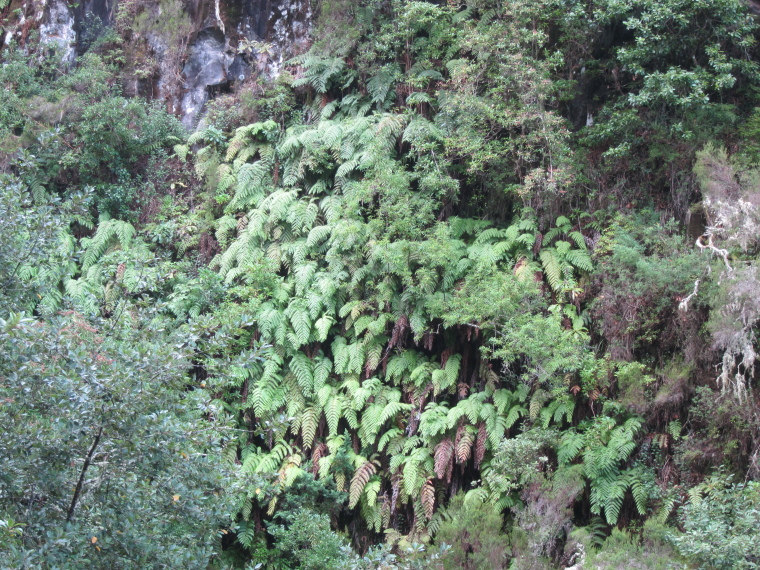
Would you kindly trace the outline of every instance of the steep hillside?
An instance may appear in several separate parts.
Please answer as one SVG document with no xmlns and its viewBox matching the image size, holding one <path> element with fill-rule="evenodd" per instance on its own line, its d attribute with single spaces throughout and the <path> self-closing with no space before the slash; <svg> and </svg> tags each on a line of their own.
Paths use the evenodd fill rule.
<svg viewBox="0 0 760 570">
<path fill-rule="evenodd" d="M 9 433 L 0 448 L 0 547 L 11 568 L 125 567 L 181 568 L 757 568 L 760 564 L 760 420 L 756 365 L 760 316 L 760 110 L 756 7 L 739 0 L 536 0 L 410 1 L 118 0 L 81 2 L 1 0 L 0 231 L 0 416 Z"/>
</svg>

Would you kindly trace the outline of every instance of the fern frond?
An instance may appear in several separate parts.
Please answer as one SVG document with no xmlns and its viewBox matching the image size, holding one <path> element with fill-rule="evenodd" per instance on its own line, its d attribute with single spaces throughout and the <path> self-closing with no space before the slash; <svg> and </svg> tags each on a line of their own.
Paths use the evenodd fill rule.
<svg viewBox="0 0 760 570">
<path fill-rule="evenodd" d="M 585 436 L 572 430 L 566 433 L 562 440 L 557 453 L 558 461 L 560 465 L 565 465 L 567 464 L 576 458 L 585 444 Z"/>
<path fill-rule="evenodd" d="M 637 470 L 633 469 L 629 471 L 629 478 L 628 485 L 630 486 L 631 490 L 637 510 L 641 516 L 646 515 L 646 506 L 648 495 L 646 488 Z"/>
<path fill-rule="evenodd" d="M 539 252 L 539 257 L 542 264 L 543 271 L 551 288 L 555 291 L 561 290 L 563 281 L 563 273 L 560 261 L 554 251 L 550 249 L 544 249 Z"/>
<path fill-rule="evenodd" d="M 379 425 L 382 425 L 392 418 L 396 416 L 400 413 L 407 412 L 412 409 L 412 405 L 399 402 L 388 402 L 383 409 L 379 421 Z"/>
<path fill-rule="evenodd" d="M 333 436 L 337 434 L 339 421 L 343 415 L 343 402 L 341 397 L 336 394 L 331 398 L 324 407 L 324 412 L 328 427 L 329 434 Z"/>
<path fill-rule="evenodd" d="M 302 411 L 300 419 L 300 428 L 302 439 L 303 447 L 307 449 L 311 448 L 315 437 L 321 415 L 317 409 L 313 407 L 308 407 Z"/>
<path fill-rule="evenodd" d="M 436 475 L 439 479 L 443 480 L 453 464 L 454 454 L 454 444 L 449 437 L 440 441 L 435 449 L 435 464 L 434 468 Z"/>
<path fill-rule="evenodd" d="M 571 250 L 567 252 L 566 257 L 567 261 L 577 269 L 590 274 L 593 270 L 593 263 L 590 256 L 586 250 Z"/>
<path fill-rule="evenodd" d="M 435 505 L 435 489 L 432 480 L 428 479 L 421 488 L 420 497 L 424 510 L 426 516 L 429 521 L 432 518 Z"/>
<path fill-rule="evenodd" d="M 365 460 L 355 472 L 350 482 L 349 495 L 349 508 L 353 508 L 358 504 L 365 487 L 372 476 L 376 474 L 377 468 L 376 461 L 372 460 Z"/>
<path fill-rule="evenodd" d="M 461 426 L 457 432 L 455 446 L 456 444 L 456 453 L 457 463 L 464 464 L 468 461 L 471 455 L 472 449 L 475 439 L 473 432 L 466 426 Z"/>
<path fill-rule="evenodd" d="M 111 247 L 118 242 L 122 248 L 126 248 L 136 233 L 135 228 L 127 222 L 119 220 L 111 219 L 102 222 L 99 224 L 95 234 L 92 238 L 86 241 L 86 249 L 82 261 L 82 272 L 86 271 L 98 261 L 106 252 Z"/>
<path fill-rule="evenodd" d="M 305 354 L 298 352 L 292 358 L 289 364 L 290 369 L 294 374 L 303 393 L 307 397 L 313 394 L 314 389 L 313 364 L 312 360 L 308 358 Z"/>
</svg>

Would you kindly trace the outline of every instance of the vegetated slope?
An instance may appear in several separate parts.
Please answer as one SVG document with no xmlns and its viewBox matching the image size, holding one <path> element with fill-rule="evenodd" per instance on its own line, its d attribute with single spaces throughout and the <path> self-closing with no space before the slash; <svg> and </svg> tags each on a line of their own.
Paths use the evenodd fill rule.
<svg viewBox="0 0 760 570">
<path fill-rule="evenodd" d="M 215 441 L 192 440 L 226 478 L 214 491 L 231 504 L 231 520 L 216 512 L 206 530 L 222 529 L 221 553 L 207 552 L 210 565 L 259 563 L 267 567 L 352 567 L 541 568 L 575 564 L 599 567 L 757 567 L 758 427 L 756 380 L 758 201 L 757 25 L 744 4 L 736 0 L 603 2 L 518 0 L 510 3 L 321 2 L 309 51 L 289 61 L 276 80 L 253 76 L 212 100 L 198 130 L 185 139 L 175 119 L 160 108 L 120 93 L 126 77 L 123 34 L 107 31 L 69 71 L 7 49 L 0 79 L 8 87 L 2 124 L 7 216 L 16 222 L 1 266 L 7 267 L 5 311 L 25 310 L 44 323 L 65 308 L 108 329 L 111 340 L 131 346 L 178 333 L 186 385 L 171 392 L 186 406 L 194 397 L 206 402 L 202 419 Z M 33 478 L 0 497 L 1 516 L 26 525 L 24 510 L 35 504 L 52 522 L 8 529 L 0 544 L 16 554 L 51 543 L 44 530 L 63 526 L 62 511 Z M 90 518 L 81 522 L 104 546 L 92 560 L 127 560 L 134 546 L 116 546 L 116 528 L 101 521 L 107 500 L 92 483 Z M 182 552 L 202 519 L 177 526 Z M 137 500 L 131 507 L 137 521 L 156 512 Z M 34 218 L 58 228 L 19 231 Z M 3 320 L 9 342 L 24 320 Z M 176 421 L 189 422 L 189 410 L 179 407 Z M 107 423 L 100 419 L 90 425 L 91 437 Z M 28 460 L 17 458 L 19 474 L 28 472 Z M 38 405 L 19 398 L 18 411 Z M 128 336 L 124 326 L 150 337 Z M 132 467 L 110 474 L 128 478 Z"/>
</svg>

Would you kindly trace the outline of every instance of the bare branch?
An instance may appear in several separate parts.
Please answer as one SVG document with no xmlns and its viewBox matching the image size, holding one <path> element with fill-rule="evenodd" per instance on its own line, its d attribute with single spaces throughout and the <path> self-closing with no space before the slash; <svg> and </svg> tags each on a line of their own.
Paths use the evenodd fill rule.
<svg viewBox="0 0 760 570">
<path fill-rule="evenodd" d="M 72 518 L 83 487 L 85 475 L 90 464 L 95 451 L 99 443 L 104 428 L 101 426 L 88 452 L 84 462 L 70 506 L 67 513 L 66 521 L 69 522 Z"/>
<path fill-rule="evenodd" d="M 709 232 L 699 237 L 696 241 L 696 245 L 702 250 L 708 249 L 722 258 L 729 272 L 733 272 L 733 269 L 729 263 L 728 258 L 728 251 L 725 249 L 719 248 L 713 244 L 713 232 Z M 707 244 L 703 243 L 703 238 L 707 237 Z"/>
<path fill-rule="evenodd" d="M 691 294 L 686 297 L 680 302 L 678 307 L 680 311 L 687 312 L 688 310 L 688 305 L 692 298 L 697 295 L 700 283 L 700 279 L 697 279 L 694 284 L 694 288 Z"/>
</svg>

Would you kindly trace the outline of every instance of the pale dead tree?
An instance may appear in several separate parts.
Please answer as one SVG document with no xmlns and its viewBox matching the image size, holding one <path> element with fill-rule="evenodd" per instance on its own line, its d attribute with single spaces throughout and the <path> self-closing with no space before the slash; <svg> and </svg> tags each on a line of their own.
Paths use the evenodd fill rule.
<svg viewBox="0 0 760 570">
<path fill-rule="evenodd" d="M 709 249 L 724 259 L 728 266 L 728 249 L 737 247 L 744 252 L 757 249 L 760 244 L 760 172 L 756 169 L 733 164 L 724 150 L 708 146 L 705 150 L 698 154 L 695 170 L 702 191 L 704 212 L 707 217 L 708 223 L 705 234 L 697 240 L 697 245 L 702 249 Z M 720 240 L 720 247 L 715 244 L 715 240 Z"/>
<path fill-rule="evenodd" d="M 709 146 L 698 154 L 695 170 L 703 195 L 703 205 L 708 224 L 703 235 L 697 239 L 696 246 L 721 258 L 726 268 L 719 278 L 721 289 L 713 304 L 709 325 L 713 338 L 713 347 L 723 352 L 716 381 L 724 393 L 732 393 L 740 402 L 745 398 L 754 375 L 758 355 L 755 347 L 754 330 L 760 321 L 760 284 L 757 267 L 754 262 L 739 262 L 739 267 L 729 261 L 731 248 L 745 253 L 756 251 L 760 245 L 760 171 L 755 168 L 745 168 L 730 160 L 725 150 Z M 698 292 L 699 284 L 697 279 L 692 293 L 680 302 L 679 308 L 686 311 L 689 303 Z"/>
<path fill-rule="evenodd" d="M 751 381 L 753 377 L 758 356 L 754 344 L 754 329 L 760 321 L 760 281 L 758 277 L 758 268 L 753 264 L 736 271 L 730 280 L 724 284 L 718 301 L 721 306 L 712 312 L 709 326 L 712 332 L 714 347 L 724 351 L 717 380 L 723 391 L 732 393 L 741 402 L 746 395 Z"/>
</svg>

